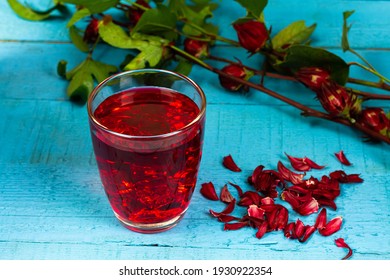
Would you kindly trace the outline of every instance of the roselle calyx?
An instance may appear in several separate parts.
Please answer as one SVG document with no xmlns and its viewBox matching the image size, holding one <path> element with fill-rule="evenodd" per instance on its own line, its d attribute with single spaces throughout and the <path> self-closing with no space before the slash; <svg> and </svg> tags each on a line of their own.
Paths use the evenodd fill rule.
<svg viewBox="0 0 390 280">
<path fill-rule="evenodd" d="M 316 90 L 318 100 L 319 100 L 323 108 L 331 115 L 335 117 L 342 117 L 351 120 L 351 122 L 354 122 L 356 117 L 360 114 L 361 110 L 361 106 L 362 100 L 355 95 L 351 93 L 344 87 L 339 85 L 336 82 L 330 81 L 322 84 L 321 90 Z"/>
<path fill-rule="evenodd" d="M 224 73 L 230 76 L 243 79 L 244 80 L 248 80 L 253 76 L 253 72 L 248 70 L 244 67 L 238 64 L 229 64 L 221 69 Z M 227 77 L 220 75 L 219 76 L 219 80 L 222 87 L 230 91 L 231 91 L 235 92 L 240 90 L 244 91 L 248 91 L 248 87 L 242 84 Z"/>
<path fill-rule="evenodd" d="M 234 172 L 240 172 L 242 171 L 235 162 L 232 156 L 230 155 L 226 155 L 228 156 L 223 157 L 223 161 L 222 162 L 223 166 L 230 170 Z"/>
<path fill-rule="evenodd" d="M 86 28 L 84 33 L 83 40 L 85 42 L 89 44 L 93 44 L 98 40 L 99 36 L 98 30 L 99 24 L 99 20 L 95 18 L 92 18 Z"/>
<path fill-rule="evenodd" d="M 337 247 L 345 248 L 349 250 L 348 251 L 347 255 L 342 258 L 342 260 L 344 260 L 348 259 L 352 256 L 353 252 L 351 248 L 345 241 L 343 238 L 337 238 L 336 240 L 335 238 L 335 243 Z"/>
<path fill-rule="evenodd" d="M 382 108 L 372 107 L 368 107 L 361 111 L 360 117 L 357 122 L 363 126 L 368 128 L 385 136 L 386 136 L 390 137 L 390 120 Z"/>
<path fill-rule="evenodd" d="M 269 33 L 264 23 L 256 20 L 250 20 L 245 22 L 241 22 L 233 24 L 233 27 L 236 31 L 240 45 L 251 53 L 255 53 L 261 50 L 261 49 L 266 43 L 269 37 Z"/>
<path fill-rule="evenodd" d="M 209 54 L 209 46 L 208 42 L 194 39 L 188 38 L 187 37 L 184 41 L 184 50 L 190 54 L 196 57 L 201 59 L 206 58 Z"/>
<path fill-rule="evenodd" d="M 335 153 L 335 155 L 340 162 L 344 165 L 348 166 L 352 165 L 350 161 L 347 158 L 342 150 L 337 153 Z"/>
<path fill-rule="evenodd" d="M 331 80 L 330 73 L 324 69 L 317 67 L 306 67 L 299 69 L 295 74 L 296 79 L 310 89 L 314 91 L 318 91 L 321 90 L 323 84 L 328 82 Z"/>
</svg>

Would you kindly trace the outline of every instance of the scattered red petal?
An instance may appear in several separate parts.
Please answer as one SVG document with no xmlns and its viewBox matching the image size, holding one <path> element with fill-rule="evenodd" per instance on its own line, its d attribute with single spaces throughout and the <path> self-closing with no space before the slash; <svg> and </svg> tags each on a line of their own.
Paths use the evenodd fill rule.
<svg viewBox="0 0 390 280">
<path fill-rule="evenodd" d="M 327 223 L 327 212 L 326 208 L 323 208 L 318 215 L 314 226 L 316 229 L 320 229 L 324 228 Z"/>
<path fill-rule="evenodd" d="M 345 248 L 349 250 L 348 251 L 347 255 L 342 258 L 342 260 L 344 260 L 348 259 L 352 256 L 353 252 L 349 245 L 345 242 L 343 238 L 337 238 L 339 239 L 335 239 L 335 243 L 337 247 Z"/>
<path fill-rule="evenodd" d="M 231 155 L 230 155 L 223 157 L 223 165 L 228 169 L 234 172 L 240 172 L 242 171 L 237 165 L 233 159 Z"/>
<path fill-rule="evenodd" d="M 256 205 L 255 206 L 254 204 L 249 206 L 247 212 L 249 217 L 254 217 L 258 219 L 263 219 L 264 217 L 265 212 L 264 209 L 260 208 Z"/>
<path fill-rule="evenodd" d="M 321 166 L 316 163 L 310 159 L 306 157 L 300 158 L 291 156 L 287 154 L 286 155 L 289 160 L 291 165 L 295 170 L 300 171 L 308 171 L 312 169 L 321 169 L 325 167 L 323 166 Z"/>
<path fill-rule="evenodd" d="M 258 194 L 257 192 L 251 191 L 246 191 L 246 192 L 242 194 L 239 203 L 238 201 L 238 205 L 243 206 L 248 206 L 254 204 L 259 206 L 263 197 Z"/>
<path fill-rule="evenodd" d="M 257 229 L 258 229 L 255 236 L 259 239 L 261 239 L 267 231 L 267 224 L 268 223 L 265 222 L 261 223 L 260 227 L 259 225 Z"/>
<path fill-rule="evenodd" d="M 290 182 L 295 185 L 299 184 L 303 182 L 303 178 L 305 175 L 305 173 L 301 174 L 295 173 L 286 167 L 285 167 L 281 161 L 279 161 L 277 166 L 279 173 L 283 179 Z"/>
<path fill-rule="evenodd" d="M 320 234 L 324 236 L 328 236 L 331 235 L 340 230 L 342 223 L 342 218 L 340 217 L 336 217 L 327 223 L 323 228 L 319 228 L 318 230 Z"/>
<path fill-rule="evenodd" d="M 341 170 L 337 170 L 331 173 L 330 172 L 330 177 L 335 180 L 336 180 L 341 183 L 361 183 L 364 181 L 360 176 L 359 174 L 347 174 L 343 171 Z"/>
<path fill-rule="evenodd" d="M 224 226 L 224 230 L 237 230 L 242 228 L 248 226 L 248 222 L 239 222 L 235 223 L 225 223 Z"/>
<path fill-rule="evenodd" d="M 346 157 L 343 151 L 342 150 L 337 153 L 335 153 L 335 155 L 340 162 L 344 165 L 350 166 L 351 164 L 350 162 Z"/>
<path fill-rule="evenodd" d="M 217 212 L 210 209 L 209 211 L 211 215 L 217 218 L 222 215 L 224 215 L 232 213 L 235 207 L 235 203 L 236 201 L 234 200 L 230 202 L 225 208 L 222 212 Z"/>
<path fill-rule="evenodd" d="M 200 193 L 206 198 L 210 200 L 214 200 L 215 201 L 219 200 L 218 196 L 215 190 L 215 188 L 212 182 L 207 182 L 209 183 L 203 183 L 201 186 Z"/>
<path fill-rule="evenodd" d="M 305 227 L 303 236 L 300 239 L 299 237 L 299 242 L 303 243 L 304 242 L 316 231 L 316 228 L 313 226 L 306 225 Z"/>
<path fill-rule="evenodd" d="M 243 194 L 243 192 L 240 186 L 236 184 L 229 182 L 229 184 L 235 188 L 236 188 L 237 191 L 240 198 Z"/>
<path fill-rule="evenodd" d="M 240 218 L 226 214 L 221 214 L 218 216 L 218 220 L 225 223 L 230 222 L 234 220 L 240 220 Z"/>
<path fill-rule="evenodd" d="M 234 198 L 229 191 L 227 187 L 227 185 L 225 185 L 221 190 L 220 196 L 220 200 L 225 203 L 229 203 L 234 200 Z"/>
</svg>

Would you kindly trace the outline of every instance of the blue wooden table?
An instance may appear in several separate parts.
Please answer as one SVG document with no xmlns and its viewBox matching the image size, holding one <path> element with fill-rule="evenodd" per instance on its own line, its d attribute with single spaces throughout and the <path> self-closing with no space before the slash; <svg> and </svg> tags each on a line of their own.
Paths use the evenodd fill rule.
<svg viewBox="0 0 390 280">
<path fill-rule="evenodd" d="M 86 107 L 70 102 L 66 96 L 67 83 L 56 74 L 56 67 L 58 60 L 65 59 L 72 68 L 86 57 L 70 43 L 65 19 L 59 18 L 41 22 L 31 22 L 20 19 L 11 10 L 5 1 L 0 1 L 0 109 L 0 259 L 323 259 L 336 260 L 345 256 L 345 251 L 335 246 L 334 239 L 341 236 L 354 250 L 353 259 L 390 259 L 390 178 L 390 145 L 364 142 L 361 134 L 343 126 L 325 121 L 301 117 L 299 111 L 256 91 L 243 95 L 228 93 L 220 87 L 216 76 L 196 66 L 190 75 L 204 90 L 208 99 L 206 132 L 203 158 L 197 186 L 188 212 L 179 225 L 169 231 L 153 235 L 139 234 L 126 229 L 115 219 L 100 183 L 90 139 Z M 359 173 L 364 180 L 363 184 L 344 185 L 337 201 L 338 211 L 328 211 L 330 217 L 343 216 L 344 222 L 341 230 L 333 236 L 325 237 L 315 234 L 304 244 L 285 238 L 281 232 L 271 232 L 259 241 L 250 227 L 235 231 L 223 231 L 223 225 L 208 215 L 208 209 L 222 210 L 225 205 L 204 199 L 199 192 L 201 183 L 212 181 L 218 190 L 229 181 L 237 183 L 247 190 L 252 188 L 244 182 L 257 165 L 262 164 L 273 170 L 280 159 L 287 165 L 286 153 L 300 157 L 307 156 L 319 163 L 327 165 L 325 169 L 312 174 L 324 174 L 341 168 L 348 173 Z M 351 45 L 370 61 L 386 76 L 390 77 L 390 1 L 302 1 L 290 1 L 275 0 L 269 2 L 265 12 L 266 18 L 276 32 L 295 20 L 304 19 L 308 24 L 317 23 L 313 45 L 325 47 L 349 61 L 355 58 L 342 52 L 340 45 L 343 10 L 357 10 L 350 20 L 353 25 L 349 37 Z M 235 1 L 223 1 L 213 20 L 222 27 L 222 35 L 235 39 L 235 34 L 230 23 L 245 13 Z M 318 103 L 304 87 L 296 83 L 267 79 L 266 86 L 295 98 L 318 109 Z M 123 52 L 117 51 L 95 53 L 96 59 L 117 64 L 123 59 Z M 221 165 L 222 157 L 232 155 L 243 171 L 234 174 Z M 333 153 L 343 150 L 354 166 L 345 168 L 335 158 Z M 301 217 L 291 212 L 290 220 L 302 219 L 306 223 L 313 224 L 316 216 Z M 219 48 L 216 52 L 222 55 L 236 55 L 228 48 Z M 352 69 L 354 77 L 371 78 L 360 70 Z M 389 104 L 383 102 L 379 105 L 389 111 Z"/>
</svg>

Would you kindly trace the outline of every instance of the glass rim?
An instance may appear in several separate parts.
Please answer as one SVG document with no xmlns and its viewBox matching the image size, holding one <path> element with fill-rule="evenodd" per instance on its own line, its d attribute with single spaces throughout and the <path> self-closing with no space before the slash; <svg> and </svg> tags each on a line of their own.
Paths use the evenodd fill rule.
<svg viewBox="0 0 390 280">
<path fill-rule="evenodd" d="M 93 90 L 89 96 L 87 102 L 87 106 L 88 116 L 95 126 L 107 133 L 123 138 L 135 140 L 149 139 L 158 139 L 171 137 L 180 134 L 189 129 L 201 120 L 205 114 L 206 106 L 206 97 L 203 91 L 198 84 L 188 77 L 182 74 L 173 71 L 161 69 L 147 68 L 149 69 L 144 69 L 130 70 L 114 74 L 108 77 L 98 84 Z M 168 133 L 152 135 L 141 136 L 137 135 L 132 135 L 116 132 L 101 124 L 95 117 L 92 111 L 92 102 L 101 89 L 105 86 L 111 81 L 117 78 L 124 76 L 133 74 L 134 73 L 163 73 L 178 77 L 193 86 L 193 87 L 198 93 L 201 99 L 201 105 L 200 110 L 196 117 L 189 123 L 183 127 L 177 130 Z"/>
</svg>

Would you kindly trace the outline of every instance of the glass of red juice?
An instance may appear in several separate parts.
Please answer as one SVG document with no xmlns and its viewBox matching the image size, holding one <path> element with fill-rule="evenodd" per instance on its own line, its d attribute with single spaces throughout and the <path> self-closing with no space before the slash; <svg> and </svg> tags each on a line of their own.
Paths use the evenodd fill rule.
<svg viewBox="0 0 390 280">
<path fill-rule="evenodd" d="M 206 102 L 204 92 L 194 81 L 183 75 L 161 69 L 143 69 L 120 73 L 109 77 L 95 88 L 89 97 L 87 106 L 93 147 L 103 187 L 116 217 L 127 228 L 137 232 L 154 233 L 168 230 L 178 223 L 188 208 L 196 184 L 198 171 L 201 159 L 204 133 Z"/>
</svg>

